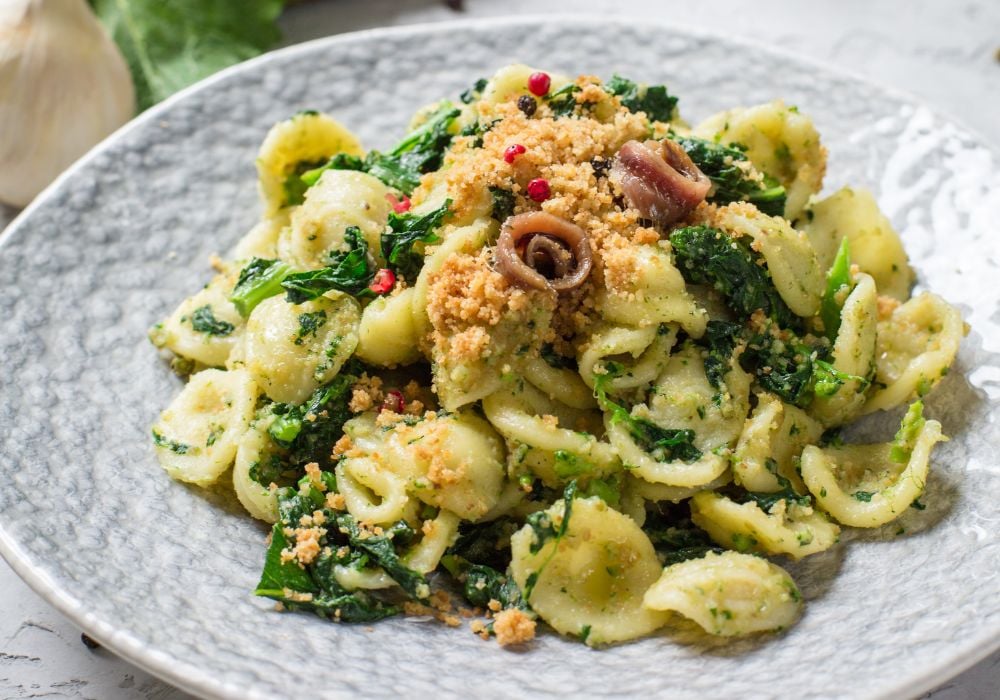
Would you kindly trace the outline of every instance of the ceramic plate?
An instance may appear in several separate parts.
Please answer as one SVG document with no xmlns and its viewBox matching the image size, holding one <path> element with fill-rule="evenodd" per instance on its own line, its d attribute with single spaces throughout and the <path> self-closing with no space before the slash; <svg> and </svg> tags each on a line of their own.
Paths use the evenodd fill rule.
<svg viewBox="0 0 1000 700">
<path fill-rule="evenodd" d="M 224 72 L 147 112 L 88 155 L 23 213 L 0 244 L 0 426 L 0 551 L 28 583 L 90 634 L 124 657 L 179 686 L 208 697 L 245 698 L 362 695 L 367 697 L 604 695 L 617 697 L 872 696 L 919 693 L 970 665 L 1000 644 L 1000 509 L 997 497 L 1000 388 L 1000 185 L 996 153 L 960 126 L 906 98 L 797 58 L 735 41 L 665 26 L 552 17 L 411 27 L 341 36 L 286 49 Z M 827 190 L 849 183 L 870 187 L 903 236 L 921 283 L 957 304 L 972 328 L 955 365 L 927 405 L 953 440 L 937 448 L 924 511 L 909 510 L 898 525 L 845 537 L 844 545 L 791 568 L 809 601 L 804 618 L 787 633 L 724 645 L 675 631 L 597 652 L 548 632 L 521 653 L 435 623 L 398 618 L 369 627 L 333 625 L 307 615 L 278 615 L 270 602 L 252 597 L 264 554 L 264 530 L 228 498 L 172 482 L 155 463 L 148 426 L 181 386 L 146 340 L 146 329 L 209 278 L 208 255 L 226 251 L 257 218 L 254 154 L 269 125 L 306 107 L 329 111 L 375 148 L 395 141 L 416 108 L 441 96 L 456 95 L 476 79 L 516 60 L 568 73 L 619 74 L 669 85 L 692 122 L 725 107 L 782 97 L 813 117 L 830 150 Z M 898 414 L 869 421 L 861 432 L 887 439 Z"/>
</svg>

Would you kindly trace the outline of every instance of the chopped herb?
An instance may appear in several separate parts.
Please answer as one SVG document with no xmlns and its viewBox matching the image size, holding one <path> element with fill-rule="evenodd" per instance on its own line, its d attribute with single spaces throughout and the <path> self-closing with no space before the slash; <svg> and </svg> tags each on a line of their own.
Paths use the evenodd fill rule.
<svg viewBox="0 0 1000 700">
<path fill-rule="evenodd" d="M 320 310 L 315 312 L 306 312 L 298 316 L 299 326 L 294 343 L 301 346 L 307 336 L 315 336 L 317 332 L 327 321 L 326 311 Z"/>
<path fill-rule="evenodd" d="M 167 449 L 172 452 L 179 455 L 192 454 L 196 454 L 198 449 L 188 444 L 173 440 L 166 437 L 153 429 L 152 432 L 154 446 Z"/>
<path fill-rule="evenodd" d="M 863 502 L 870 502 L 875 493 L 867 491 L 860 490 L 853 493 L 852 496 L 857 500 Z"/>
<path fill-rule="evenodd" d="M 226 336 L 232 333 L 235 327 L 232 323 L 216 319 L 213 313 L 211 306 L 205 305 L 195 310 L 190 317 L 191 323 L 195 331 L 216 336 Z"/>
<path fill-rule="evenodd" d="M 927 506 L 918 499 L 915 499 L 909 506 L 915 509 L 922 511 L 926 509 Z"/>
<path fill-rule="evenodd" d="M 733 533 L 732 538 L 733 548 L 740 552 L 748 552 L 758 546 L 758 540 L 751 535 L 740 533 Z"/>
</svg>

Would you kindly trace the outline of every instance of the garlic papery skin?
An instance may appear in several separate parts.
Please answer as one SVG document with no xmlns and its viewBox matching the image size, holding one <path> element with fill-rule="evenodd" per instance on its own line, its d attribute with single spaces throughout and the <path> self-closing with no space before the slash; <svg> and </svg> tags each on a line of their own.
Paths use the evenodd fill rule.
<svg viewBox="0 0 1000 700">
<path fill-rule="evenodd" d="M 23 208 L 58 175 L 94 145 L 131 118 L 135 111 L 135 93 L 129 70 L 121 53 L 100 24 L 85 0 L 0 0 L 0 202 Z"/>
</svg>

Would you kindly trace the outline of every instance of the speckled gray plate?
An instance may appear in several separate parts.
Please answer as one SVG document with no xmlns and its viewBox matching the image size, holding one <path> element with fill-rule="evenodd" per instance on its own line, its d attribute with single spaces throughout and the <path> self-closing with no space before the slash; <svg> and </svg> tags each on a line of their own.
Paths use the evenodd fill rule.
<svg viewBox="0 0 1000 700">
<path fill-rule="evenodd" d="M 111 649 L 179 686 L 207 696 L 228 698 L 569 695 L 708 697 L 883 696 L 918 693 L 971 665 L 1000 643 L 1000 525 L 997 408 L 1000 401 L 1000 185 L 994 153 L 966 130 L 903 97 L 802 60 L 734 41 L 661 26 L 572 19 L 539 18 L 415 27 L 348 35 L 290 48 L 226 71 L 141 116 L 77 164 L 15 222 L 0 245 L 0 386 L 0 551 L 33 588 Z M 900 230 L 924 285 L 957 302 L 972 328 L 955 366 L 927 406 L 953 438 L 937 450 L 924 511 L 909 511 L 898 526 L 846 537 L 843 545 L 792 568 L 808 599 L 806 615 L 789 633 L 725 646 L 679 631 L 597 652 L 545 633 L 528 652 L 513 652 L 435 623 L 398 619 L 368 627 L 331 625 L 306 615 L 278 615 L 251 594 L 262 561 L 264 532 L 227 499 L 173 482 L 158 468 L 149 444 L 148 425 L 180 387 L 145 339 L 145 329 L 209 277 L 208 254 L 226 251 L 254 221 L 258 211 L 253 158 L 268 125 L 305 107 L 330 111 L 375 147 L 392 142 L 416 108 L 516 60 L 570 73 L 621 74 L 669 84 L 690 120 L 722 108 L 782 96 L 814 117 L 831 152 L 828 189 L 850 182 L 870 187 Z M 870 436 L 890 436 L 895 415 L 865 425 Z"/>
</svg>

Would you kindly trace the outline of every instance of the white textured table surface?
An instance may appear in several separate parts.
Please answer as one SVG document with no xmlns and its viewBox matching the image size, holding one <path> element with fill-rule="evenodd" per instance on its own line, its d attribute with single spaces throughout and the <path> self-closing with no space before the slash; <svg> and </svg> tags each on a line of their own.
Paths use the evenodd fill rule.
<svg viewBox="0 0 1000 700">
<path fill-rule="evenodd" d="M 841 0 L 835 3 L 814 3 L 791 0 L 702 0 L 698 3 L 663 0 L 576 0 L 562 3 L 525 0 L 466 0 L 462 15 L 447 9 L 441 0 L 324 0 L 289 9 L 282 20 L 287 43 L 377 26 L 444 20 L 459 16 L 482 17 L 528 12 L 584 12 L 612 16 L 651 17 L 754 39 L 809 56 L 916 95 L 941 112 L 953 115 L 995 144 L 1000 144 L 1000 2 L 996 0 Z M 81 643 L 79 631 L 22 583 L 4 562 L 0 561 L 0 698 L 91 698 L 103 700 L 181 700 L 190 696 L 163 683 L 104 650 L 90 650 Z M 1000 653 L 995 654 L 927 696 L 938 700 L 968 700 L 1000 697 Z M 0 207 L 0 230 L 15 213 Z"/>
</svg>

